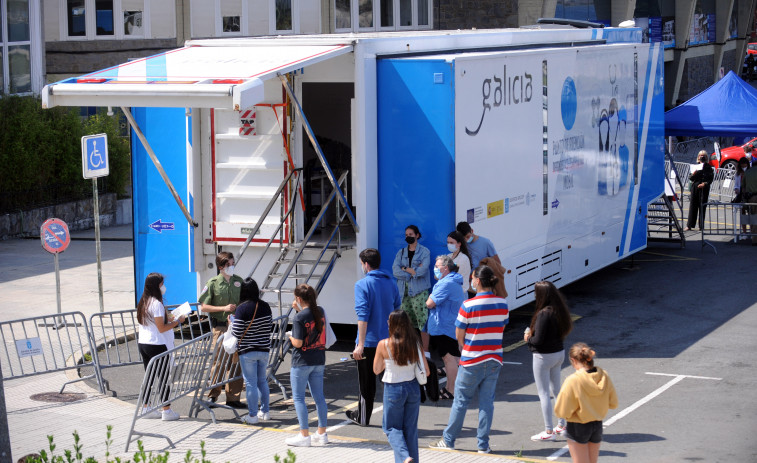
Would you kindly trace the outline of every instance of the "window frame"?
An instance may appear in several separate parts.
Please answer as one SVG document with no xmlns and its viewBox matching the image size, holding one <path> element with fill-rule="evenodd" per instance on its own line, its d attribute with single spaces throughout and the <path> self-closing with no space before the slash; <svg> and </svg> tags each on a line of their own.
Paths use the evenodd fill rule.
<svg viewBox="0 0 757 463">
<path fill-rule="evenodd" d="M 9 33 L 7 21 L 7 0 L 0 0 L 0 28 L 2 32 L 0 36 L 0 63 L 2 75 L 2 85 L 0 85 L 0 98 L 6 95 L 15 95 L 22 96 L 38 94 L 41 89 L 42 82 L 41 75 L 37 75 L 42 67 L 41 31 L 39 2 L 32 0 L 27 0 L 28 16 L 29 40 L 9 42 L 8 37 Z M 10 93 L 10 72 L 9 49 L 13 46 L 29 46 L 29 62 L 30 90 L 26 92 Z"/>
<path fill-rule="evenodd" d="M 85 16 L 85 34 L 82 36 L 72 36 L 68 35 L 68 0 L 59 0 L 59 31 L 60 41 L 81 41 L 104 40 L 128 40 L 147 39 L 152 38 L 150 24 L 150 10 L 151 0 L 143 0 L 142 19 L 142 34 L 127 35 L 124 28 L 123 15 L 124 12 L 121 0 L 113 0 L 113 27 L 114 31 L 113 35 L 97 35 L 96 30 L 95 0 L 84 0 Z"/>
<path fill-rule="evenodd" d="M 294 35 L 300 33 L 300 26 L 299 15 L 300 9 L 299 0 L 291 0 L 292 30 L 284 30 L 276 29 L 276 0 L 269 0 L 269 35 Z"/>
<path fill-rule="evenodd" d="M 249 2 L 246 0 L 241 0 L 240 25 L 240 32 L 223 32 L 223 19 L 221 5 L 222 0 L 214 0 L 215 18 L 215 37 L 224 37 L 247 36 L 249 35 Z"/>
<path fill-rule="evenodd" d="M 372 0 L 373 26 L 369 27 L 359 27 L 359 0 L 350 0 L 350 10 L 351 28 L 336 28 L 336 13 L 332 22 L 333 30 L 338 33 L 355 32 L 388 31 L 415 30 L 429 30 L 433 29 L 433 0 L 428 1 L 427 17 L 428 25 L 418 25 L 419 19 L 418 0 L 411 0 L 411 20 L 412 24 L 409 26 L 402 26 L 400 22 L 400 0 Z M 391 1 L 393 6 L 393 26 L 385 26 L 381 24 L 381 1 Z M 336 0 L 331 0 L 330 5 L 334 12 L 336 12 Z"/>
</svg>

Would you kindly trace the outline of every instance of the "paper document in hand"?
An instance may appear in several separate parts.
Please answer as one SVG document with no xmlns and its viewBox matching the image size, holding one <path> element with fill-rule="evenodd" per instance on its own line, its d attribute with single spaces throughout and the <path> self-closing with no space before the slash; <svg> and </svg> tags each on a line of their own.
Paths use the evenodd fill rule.
<svg viewBox="0 0 757 463">
<path fill-rule="evenodd" d="M 191 307 L 189 303 L 185 302 L 171 312 L 172 318 L 177 319 L 182 316 L 188 316 L 191 312 Z"/>
</svg>

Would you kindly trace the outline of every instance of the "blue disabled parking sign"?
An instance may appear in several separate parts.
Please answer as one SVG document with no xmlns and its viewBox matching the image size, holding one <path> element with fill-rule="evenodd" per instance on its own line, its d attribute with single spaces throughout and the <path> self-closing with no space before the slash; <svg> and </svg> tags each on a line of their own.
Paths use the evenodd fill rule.
<svg viewBox="0 0 757 463">
<path fill-rule="evenodd" d="M 96 135 L 84 136 L 81 141 L 82 145 L 83 177 L 86 179 L 107 176 L 109 173 L 109 168 L 107 146 L 107 134 L 98 134 Z"/>
</svg>

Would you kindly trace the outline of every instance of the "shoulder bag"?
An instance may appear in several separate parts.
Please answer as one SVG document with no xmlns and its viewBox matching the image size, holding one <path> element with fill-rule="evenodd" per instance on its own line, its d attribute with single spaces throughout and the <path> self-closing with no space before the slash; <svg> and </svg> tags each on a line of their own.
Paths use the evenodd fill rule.
<svg viewBox="0 0 757 463">
<path fill-rule="evenodd" d="M 425 385 L 427 382 L 427 377 L 425 368 L 423 362 L 423 352 L 418 348 L 419 357 L 418 362 L 416 362 L 414 371 L 416 379 L 421 386 Z"/>
<path fill-rule="evenodd" d="M 237 350 L 239 341 L 244 338 L 247 332 L 254 322 L 254 321 L 258 306 L 258 303 L 256 303 L 255 309 L 251 320 L 248 326 L 244 331 L 241 339 L 237 339 L 229 328 L 224 334 L 224 338 L 222 342 L 224 350 L 230 355 L 234 354 Z"/>
</svg>

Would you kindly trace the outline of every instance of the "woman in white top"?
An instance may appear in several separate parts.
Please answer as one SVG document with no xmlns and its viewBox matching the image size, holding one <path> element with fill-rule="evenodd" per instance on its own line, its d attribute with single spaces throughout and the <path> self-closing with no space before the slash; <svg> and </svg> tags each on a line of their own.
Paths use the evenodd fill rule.
<svg viewBox="0 0 757 463">
<path fill-rule="evenodd" d="M 463 282 L 462 287 L 464 292 L 470 297 L 475 297 L 475 290 L 472 295 L 468 294 L 470 290 L 470 280 L 472 271 L 471 266 L 471 260 L 465 238 L 459 231 L 453 231 L 447 235 L 447 247 L 450 253 L 448 254 L 459 268 L 458 272 L 463 278 Z"/>
<path fill-rule="evenodd" d="M 172 320 L 163 305 L 163 296 L 167 290 L 163 283 L 164 277 L 158 273 L 150 273 L 145 280 L 143 293 L 137 307 L 137 319 L 139 324 L 138 347 L 145 369 L 152 358 L 174 347 L 174 337 L 173 328 L 177 327 L 186 317 L 181 317 L 177 320 Z M 168 404 L 163 407 L 162 413 L 157 410 L 148 413 L 147 406 L 143 411 L 144 418 L 159 419 L 166 421 L 179 420 L 179 416 Z M 156 380 L 161 393 L 160 400 L 164 403 L 167 399 L 170 391 L 164 376 Z M 149 384 L 144 395 L 149 398 L 153 384 Z"/>
<path fill-rule="evenodd" d="M 389 317 L 389 338 L 380 341 L 376 349 L 373 367 L 374 373 L 378 375 L 383 371 L 384 392 L 383 403 L 383 429 L 394 451 L 395 463 L 418 462 L 418 432 L 417 427 L 420 403 L 420 386 L 415 377 L 415 365 L 422 360 L 426 374 L 429 375 L 429 368 L 424 356 L 420 354 L 420 343 L 416 332 L 407 313 L 400 309 L 392 312 Z"/>
</svg>

